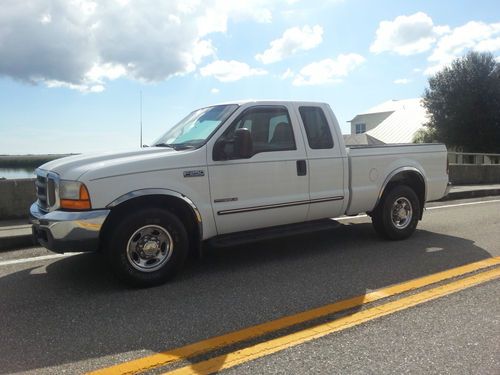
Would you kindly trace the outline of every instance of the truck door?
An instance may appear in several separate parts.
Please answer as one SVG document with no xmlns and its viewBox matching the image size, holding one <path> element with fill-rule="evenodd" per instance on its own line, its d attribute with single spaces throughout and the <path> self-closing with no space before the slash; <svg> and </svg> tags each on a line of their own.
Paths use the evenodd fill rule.
<svg viewBox="0 0 500 375">
<path fill-rule="evenodd" d="M 290 223 L 305 221 L 309 205 L 309 181 L 304 144 L 297 121 L 292 122 L 288 106 L 280 105 L 262 105 L 250 107 L 243 111 L 229 126 L 224 132 L 216 138 L 207 149 L 212 154 L 207 156 L 212 205 L 218 233 L 222 234 Z M 250 131 L 252 147 L 251 156 L 245 159 L 234 155 L 234 137 L 236 129 L 246 128 Z"/>
<path fill-rule="evenodd" d="M 307 219 L 312 220 L 331 217 L 337 217 L 343 213 L 345 191 L 344 193 L 345 159 L 341 151 L 340 145 L 335 143 L 325 112 L 321 106 L 304 106 L 298 105 L 297 108 L 302 123 L 306 141 L 306 151 L 308 160 L 310 183 L 310 196 L 311 204 L 309 210 Z"/>
</svg>

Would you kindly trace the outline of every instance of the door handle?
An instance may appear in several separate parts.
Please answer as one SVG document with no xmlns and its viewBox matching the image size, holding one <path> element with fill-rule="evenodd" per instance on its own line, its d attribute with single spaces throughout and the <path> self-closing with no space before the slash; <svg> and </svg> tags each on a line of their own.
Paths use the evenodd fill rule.
<svg viewBox="0 0 500 375">
<path fill-rule="evenodd" d="M 307 173 L 307 168 L 306 161 L 304 160 L 297 160 L 296 164 L 297 168 L 297 175 L 300 176 L 305 176 Z"/>
</svg>

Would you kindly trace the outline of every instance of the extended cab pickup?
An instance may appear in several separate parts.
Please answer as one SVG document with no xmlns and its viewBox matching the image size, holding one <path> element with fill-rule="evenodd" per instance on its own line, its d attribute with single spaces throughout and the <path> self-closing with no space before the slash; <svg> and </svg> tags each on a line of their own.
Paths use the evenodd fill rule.
<svg viewBox="0 0 500 375">
<path fill-rule="evenodd" d="M 240 240 L 261 238 L 278 233 L 326 227 L 334 222 L 329 218 L 366 212 L 371 216 L 374 228 L 383 237 L 393 240 L 405 239 L 413 233 L 423 213 L 425 202 L 443 197 L 446 193 L 448 181 L 446 147 L 440 144 L 387 145 L 346 148 L 335 115 L 327 104 L 314 102 L 276 101 L 248 101 L 223 104 L 195 110 L 149 147 L 126 152 L 71 156 L 44 164 L 37 171 L 36 184 L 38 199 L 29 209 L 34 234 L 40 244 L 56 252 L 85 251 L 104 251 L 116 274 L 127 282 L 137 285 L 152 285 L 164 282 L 180 269 L 189 252 L 199 253 L 203 242 L 209 240 L 223 244 L 236 243 Z"/>
</svg>

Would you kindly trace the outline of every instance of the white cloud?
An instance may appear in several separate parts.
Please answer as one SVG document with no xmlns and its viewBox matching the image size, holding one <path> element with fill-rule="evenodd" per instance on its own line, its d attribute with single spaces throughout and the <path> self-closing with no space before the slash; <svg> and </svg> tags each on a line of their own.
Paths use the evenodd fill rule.
<svg viewBox="0 0 500 375">
<path fill-rule="evenodd" d="M 287 29 L 283 34 L 281 38 L 272 41 L 269 48 L 262 53 L 255 56 L 257 60 L 265 64 L 268 64 L 280 61 L 300 51 L 309 50 L 319 45 L 322 41 L 323 28 L 318 25 L 311 27 L 307 25 L 301 28 L 295 27 Z"/>
<path fill-rule="evenodd" d="M 407 78 L 399 78 L 401 79 L 397 79 L 392 82 L 395 84 L 407 84 L 411 82 L 411 80 Z"/>
<path fill-rule="evenodd" d="M 293 69 L 288 68 L 285 72 L 280 75 L 280 79 L 284 80 L 290 78 L 294 77 L 295 74 L 294 73 L 292 70 Z"/>
<path fill-rule="evenodd" d="M 379 53 L 391 51 L 403 55 L 410 55 L 423 52 L 429 50 L 436 41 L 439 36 L 449 32 L 449 26 L 435 26 L 431 18 L 423 12 L 419 12 L 409 16 L 402 15 L 397 17 L 392 21 L 381 21 L 376 32 L 376 38 L 370 47 L 370 52 Z"/>
<path fill-rule="evenodd" d="M 433 49 L 427 60 L 432 64 L 424 70 L 424 74 L 431 75 L 436 73 L 449 64 L 456 58 L 461 56 L 469 50 L 474 50 L 480 52 L 500 52 L 500 23 L 487 23 L 475 21 L 471 21 L 461 26 L 451 29 L 448 25 L 436 26 L 428 15 L 423 12 L 419 12 L 409 16 L 398 16 L 392 21 L 382 21 L 376 33 L 376 38 L 370 47 L 370 51 L 377 53 L 388 51 L 396 52 L 401 55 L 409 55 Z"/>
<path fill-rule="evenodd" d="M 471 21 L 463 25 L 455 28 L 447 35 L 440 38 L 434 50 L 427 60 L 433 64 L 423 72 L 428 75 L 434 74 L 450 63 L 456 58 L 463 55 L 468 50 L 474 50 L 480 52 L 496 52 L 500 51 L 500 23 L 494 23 L 488 24 L 481 22 Z"/>
<path fill-rule="evenodd" d="M 335 82 L 339 82 L 353 70 L 363 63 L 364 63 L 365 59 L 364 57 L 358 54 L 351 53 L 349 54 L 341 54 L 335 59 L 326 59 L 316 62 L 310 64 L 301 69 L 299 73 L 293 81 L 293 84 L 297 86 L 310 85 L 318 85 Z"/>
<path fill-rule="evenodd" d="M 123 65 L 117 64 L 106 63 L 101 65 L 96 64 L 85 74 L 89 81 L 101 82 L 105 79 L 113 80 L 118 78 L 126 74 L 126 69 Z"/>
<path fill-rule="evenodd" d="M 500 37 L 496 37 L 498 38 L 492 39 L 484 40 L 478 43 L 478 45 L 474 48 L 476 51 L 483 52 L 491 52 L 500 51 Z"/>
<path fill-rule="evenodd" d="M 200 72 L 202 76 L 212 76 L 218 80 L 222 82 L 231 82 L 239 80 L 246 77 L 258 75 L 263 75 L 267 74 L 267 70 L 251 68 L 248 64 L 241 62 L 233 60 L 228 61 L 224 60 L 217 60 L 201 68 Z"/>
<path fill-rule="evenodd" d="M 430 66 L 424 70 L 424 75 L 425 75 L 429 76 L 434 75 L 444 68 L 447 64 L 445 63 L 441 64 L 435 64 L 431 66 Z"/>
<path fill-rule="evenodd" d="M 226 0 L 214 0 L 203 2 L 205 10 L 204 14 L 197 19 L 197 25 L 201 36 L 216 32 L 226 32 L 229 18 L 237 21 L 249 19 L 259 23 L 270 23 L 272 20 L 272 13 L 270 7 L 274 1 L 256 0 L 240 0 L 236 1 Z M 198 5 L 191 4 L 187 13 L 191 13 L 199 4 L 196 0 L 191 2 Z"/>
<path fill-rule="evenodd" d="M 161 81 L 173 76 L 185 74 L 195 71 L 205 58 L 215 54 L 215 49 L 208 37 L 210 33 L 225 32 L 229 21 L 251 20 L 255 22 L 271 22 L 272 10 L 285 0 L 242 0 L 237 2 L 225 0 L 186 0 L 182 1 L 158 0 L 154 2 L 119 0 L 114 1 L 68 0 L 54 0 L 47 2 L 36 0 L 3 2 L 0 14 L 0 75 L 33 84 L 42 83 L 52 87 L 65 87 L 87 92 L 103 90 L 107 81 L 122 77 L 150 82 Z"/>
<path fill-rule="evenodd" d="M 213 88 L 209 91 L 213 94 L 217 94 L 221 91 L 217 88 Z"/>
<path fill-rule="evenodd" d="M 45 83 L 47 87 L 52 88 L 59 88 L 61 87 L 79 91 L 83 93 L 96 93 L 104 91 L 104 86 L 100 84 L 90 83 L 74 84 L 66 82 L 55 80 L 46 80 Z"/>
<path fill-rule="evenodd" d="M 43 24 L 47 24 L 51 22 L 52 20 L 51 14 L 47 13 L 45 14 L 43 14 L 40 18 L 40 22 Z"/>
<path fill-rule="evenodd" d="M 121 65 L 115 65 L 108 63 L 102 65 L 96 64 L 87 72 L 81 82 L 78 84 L 57 80 L 45 80 L 44 82 L 46 86 L 50 88 L 61 87 L 79 91 L 83 93 L 97 93 L 105 90 L 105 84 L 107 80 L 113 80 L 126 75 L 126 68 Z"/>
</svg>

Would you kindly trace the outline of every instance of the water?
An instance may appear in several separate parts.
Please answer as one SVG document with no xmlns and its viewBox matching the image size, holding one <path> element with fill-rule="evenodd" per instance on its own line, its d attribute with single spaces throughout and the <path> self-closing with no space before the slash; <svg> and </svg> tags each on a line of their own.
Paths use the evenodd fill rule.
<svg viewBox="0 0 500 375">
<path fill-rule="evenodd" d="M 34 178 L 35 178 L 34 171 L 34 169 L 28 168 L 0 168 L 0 179 L 4 178 L 9 179 Z"/>
</svg>

